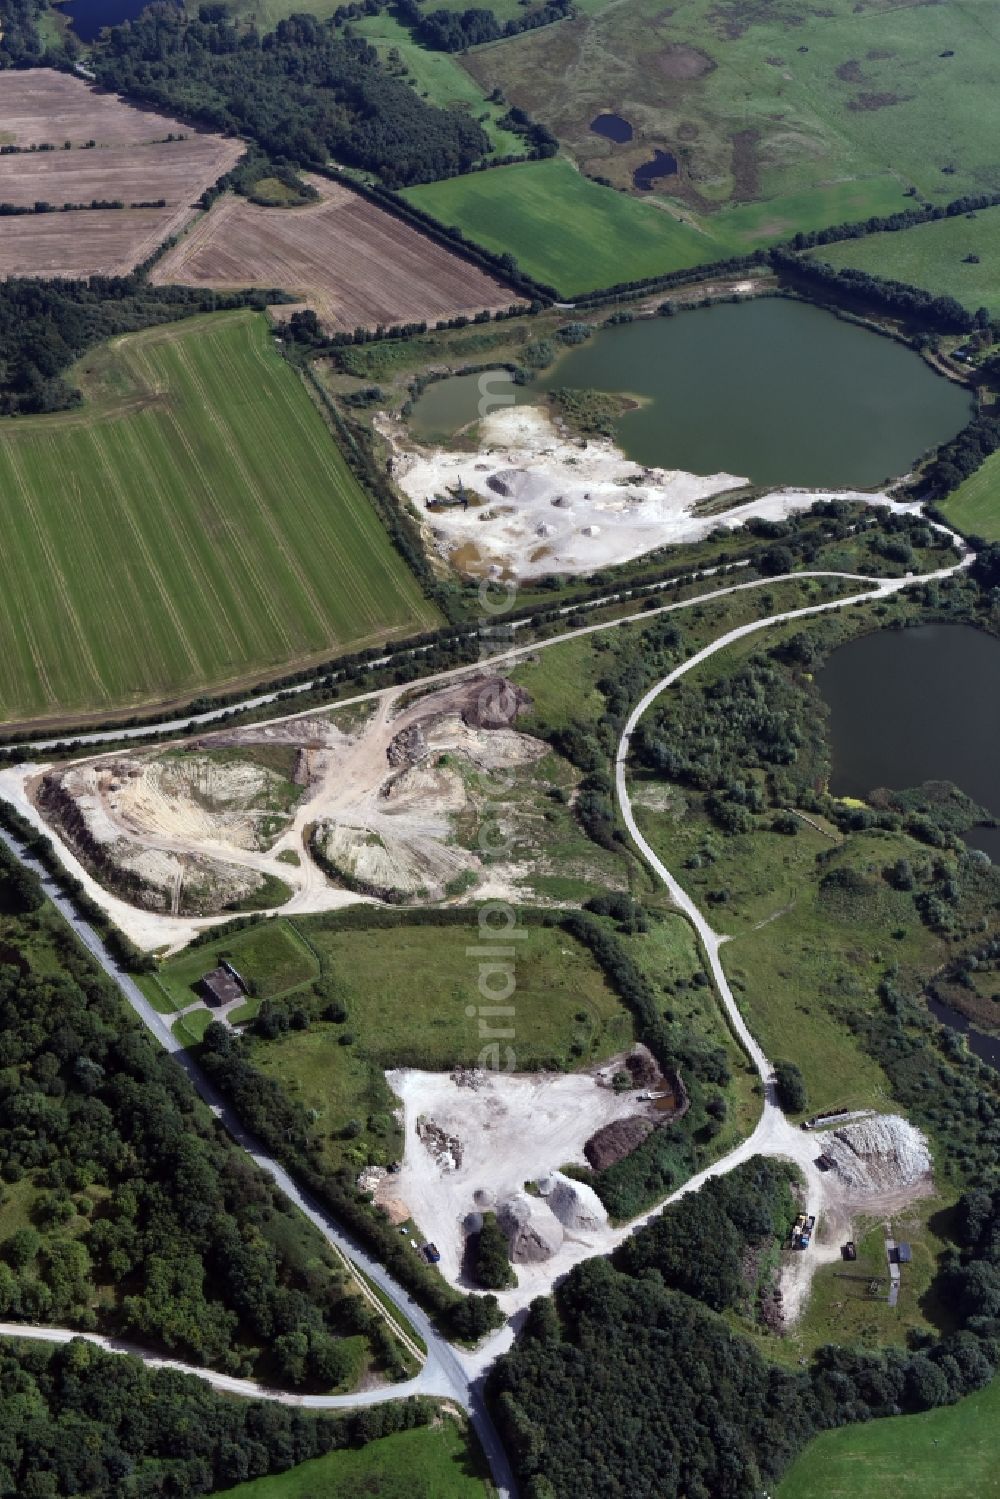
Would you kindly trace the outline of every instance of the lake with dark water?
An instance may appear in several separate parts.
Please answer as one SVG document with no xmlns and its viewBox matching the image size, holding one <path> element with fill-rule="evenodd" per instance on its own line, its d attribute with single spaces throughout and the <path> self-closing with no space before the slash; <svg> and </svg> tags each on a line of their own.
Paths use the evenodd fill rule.
<svg viewBox="0 0 1000 1499">
<path fill-rule="evenodd" d="M 515 403 L 512 375 L 503 368 L 478 373 L 452 376 L 429 383 L 414 404 L 409 423 L 414 434 L 423 442 L 442 442 L 493 409 Z"/>
<path fill-rule="evenodd" d="M 928 780 L 951 780 L 993 815 L 1000 814 L 1000 641 L 968 625 L 928 624 L 909 629 L 880 631 L 851 641 L 835 650 L 815 678 L 829 708 L 832 757 L 831 791 L 834 795 L 864 797 L 875 787 L 909 788 Z"/>
<path fill-rule="evenodd" d="M 632 141 L 634 132 L 632 126 L 625 118 L 613 113 L 601 113 L 590 122 L 590 130 L 600 136 L 617 144 L 623 144 Z"/>
<path fill-rule="evenodd" d="M 968 1048 L 976 1057 L 1000 1071 L 1000 1037 L 992 1036 L 978 1029 L 970 1023 L 966 1017 L 952 1007 L 936 999 L 928 997 L 927 1003 L 930 1011 L 938 1021 L 965 1036 Z"/>
<path fill-rule="evenodd" d="M 969 419 L 973 405 L 966 390 L 939 377 L 908 347 L 837 318 L 814 305 L 785 298 L 762 298 L 637 321 L 597 331 L 587 343 L 572 348 L 535 381 L 535 390 L 571 386 L 636 395 L 642 403 L 620 419 L 615 429 L 622 448 L 637 462 L 707 475 L 724 470 L 760 484 L 869 487 L 906 472 L 923 451 L 953 436 Z"/>
</svg>

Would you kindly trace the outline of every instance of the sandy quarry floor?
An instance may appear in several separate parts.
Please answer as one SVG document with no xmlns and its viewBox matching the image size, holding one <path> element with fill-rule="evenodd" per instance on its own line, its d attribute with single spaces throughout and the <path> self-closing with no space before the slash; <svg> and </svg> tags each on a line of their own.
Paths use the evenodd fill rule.
<svg viewBox="0 0 1000 1499">
<path fill-rule="evenodd" d="M 418 511 L 431 547 L 471 572 L 498 572 L 524 579 L 554 572 L 585 573 L 620 563 L 666 545 L 698 540 L 718 526 L 736 526 L 753 517 L 777 519 L 835 493 L 784 489 L 706 516 L 694 513 L 700 501 L 748 485 L 746 478 L 725 473 L 703 476 L 638 465 L 607 439 L 582 441 L 562 435 L 546 411 L 532 405 L 499 410 L 481 421 L 479 453 L 416 448 L 401 425 L 382 418 L 379 428 L 394 448 L 394 479 Z M 475 496 L 470 505 L 428 510 L 428 503 L 461 486 Z M 845 490 L 839 497 L 873 503 L 886 497 Z"/>
<path fill-rule="evenodd" d="M 476 1073 L 477 1087 L 456 1080 L 456 1075 L 401 1069 L 387 1073 L 388 1082 L 403 1102 L 405 1145 L 402 1169 L 393 1179 L 392 1194 L 405 1202 L 421 1231 L 441 1249 L 441 1271 L 452 1284 L 469 1289 L 462 1277 L 463 1221 L 476 1207 L 475 1192 L 484 1190 L 500 1200 L 523 1189 L 524 1184 L 573 1163 L 586 1165 L 583 1144 L 598 1129 L 612 1121 L 648 1111 L 632 1094 L 617 1095 L 592 1074 L 528 1074 Z M 545 1263 L 517 1265 L 518 1287 L 498 1298 L 507 1313 L 528 1305 L 535 1296 L 546 1293 L 556 1276 L 581 1260 L 610 1251 L 622 1236 L 605 1224 L 597 1229 L 566 1233 L 561 1249 Z M 418 1121 L 430 1118 L 444 1134 L 460 1141 L 460 1164 L 443 1163 L 418 1133 Z"/>
<path fill-rule="evenodd" d="M 103 756 L 74 764 L 63 776 L 57 767 L 34 765 L 0 770 L 0 793 L 48 834 L 58 834 L 64 863 L 132 940 L 145 949 L 182 947 L 200 929 L 228 916 L 173 916 L 177 900 L 164 899 L 161 910 L 142 908 L 113 896 L 89 873 L 59 827 L 44 819 L 36 803 L 40 781 L 46 774 L 60 774 L 92 836 L 111 851 L 124 870 L 135 869 L 172 898 L 184 861 L 198 860 L 234 877 L 270 874 L 283 880 L 294 892 L 282 910 L 291 915 L 337 908 L 363 898 L 326 877 L 309 852 L 313 832 L 360 878 L 427 899 L 442 898 L 446 881 L 468 870 L 476 879 L 463 898 L 516 896 L 517 869 L 497 861 L 481 880 L 479 856 L 454 844 L 452 818 L 469 803 L 461 768 L 476 770 L 498 786 L 489 799 L 502 799 L 503 774 L 538 758 L 547 747 L 512 728 L 477 728 L 464 721 L 479 679 L 470 676 L 399 707 L 397 698 L 383 697 L 362 721 L 339 718 L 335 711 L 209 734 L 190 741 L 192 773 L 185 778 L 175 753 L 166 763 L 147 750 Z M 257 802 L 267 783 L 258 771 L 226 767 L 221 810 L 205 810 L 205 786 L 221 789 L 206 770 L 201 750 L 279 744 L 301 749 L 305 781 L 302 795 L 283 831 L 265 848 L 255 834 L 261 813 Z M 390 761 L 390 747 L 409 732 L 418 744 L 413 759 Z M 287 849 L 298 854 L 298 865 L 280 859 Z"/>
<path fill-rule="evenodd" d="M 477 1086 L 469 1086 L 468 1075 L 401 1069 L 387 1073 L 388 1082 L 403 1103 L 405 1148 L 401 1171 L 391 1178 L 392 1199 L 408 1208 L 423 1235 L 440 1249 L 442 1274 L 457 1288 L 471 1289 L 462 1272 L 467 1218 L 485 1205 L 491 1207 L 570 1163 L 584 1164 L 583 1143 L 604 1124 L 649 1109 L 634 1094 L 616 1095 L 594 1075 L 476 1073 Z M 674 1197 L 698 1188 L 704 1180 L 758 1153 L 792 1161 L 805 1177 L 805 1210 L 818 1216 L 813 1243 L 807 1251 L 787 1251 L 782 1258 L 781 1286 L 785 1325 L 790 1328 L 802 1313 L 816 1269 L 841 1257 L 841 1246 L 850 1236 L 855 1216 L 891 1215 L 934 1189 L 925 1140 L 898 1116 L 873 1116 L 858 1127 L 855 1142 L 862 1154 L 838 1147 L 838 1131 L 802 1131 L 773 1109 L 756 1136 L 685 1185 Z M 659 1208 L 624 1227 L 612 1228 L 606 1221 L 592 1228 L 564 1231 L 549 1259 L 515 1265 L 519 1285 L 497 1297 L 510 1317 L 553 1286 L 573 1265 L 596 1254 L 608 1254 L 630 1234 L 659 1214 Z M 820 1172 L 815 1161 L 829 1151 L 839 1164 Z M 536 1204 L 545 1223 L 544 1203 Z"/>
</svg>

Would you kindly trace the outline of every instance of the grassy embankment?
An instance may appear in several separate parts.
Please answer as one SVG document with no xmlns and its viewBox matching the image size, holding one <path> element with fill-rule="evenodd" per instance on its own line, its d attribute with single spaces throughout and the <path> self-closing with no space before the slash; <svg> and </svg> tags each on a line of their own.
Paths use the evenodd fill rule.
<svg viewBox="0 0 1000 1499">
<path fill-rule="evenodd" d="M 86 396 L 82 406 L 70 412 L 3 422 L 0 449 L 0 505 L 6 539 L 0 566 L 0 627 L 8 644 L 0 670 L 0 715 L 8 721 L 134 707 L 217 686 L 251 681 L 267 673 L 430 625 L 436 618 L 353 476 L 298 377 L 279 357 L 262 314 L 239 312 L 191 320 L 123 338 L 86 356 L 74 373 Z"/>
<path fill-rule="evenodd" d="M 948 519 L 965 533 L 979 535 L 990 541 L 1000 541 L 1000 451 L 988 457 L 978 470 L 962 483 L 947 500 L 942 507 Z"/>
<path fill-rule="evenodd" d="M 953 296 L 972 312 L 985 306 L 994 317 L 1000 314 L 1000 282 L 997 247 L 1000 242 L 1000 207 L 916 225 L 906 230 L 833 243 L 811 251 L 813 257 L 841 268 L 858 269 L 920 287 L 937 296 Z"/>
<path fill-rule="evenodd" d="M 435 1425 L 417 1428 L 379 1439 L 358 1450 L 342 1450 L 302 1464 L 285 1473 L 251 1481 L 225 1491 L 218 1499 L 320 1499 L 354 1499 L 363 1494 L 385 1499 L 487 1499 L 494 1491 L 464 1429 L 452 1417 L 444 1417 Z"/>
<path fill-rule="evenodd" d="M 489 138 L 493 154 L 500 156 L 523 154 L 526 148 L 523 138 L 498 123 L 509 107 L 488 100 L 483 90 L 462 66 L 457 54 L 428 50 L 416 41 L 408 28 L 389 10 L 376 15 L 361 17 L 353 26 L 374 46 L 390 71 L 409 82 L 418 94 L 436 107 L 461 109 L 478 120 Z M 510 13 L 521 13 L 516 0 L 508 0 L 506 7 Z M 504 0 L 492 8 L 503 20 Z M 442 4 L 434 9 L 466 8 Z M 398 63 L 392 54 L 398 54 Z"/>
<path fill-rule="evenodd" d="M 776 1499 L 812 1499 L 821 1494 L 826 1499 L 878 1499 L 891 1492 L 905 1493 L 909 1499 L 963 1499 L 1000 1494 L 1000 1476 L 996 1461 L 996 1433 L 1000 1412 L 1000 1380 L 951 1406 L 911 1416 L 896 1417 L 845 1427 L 820 1435 L 806 1448 L 779 1485 Z"/>
</svg>

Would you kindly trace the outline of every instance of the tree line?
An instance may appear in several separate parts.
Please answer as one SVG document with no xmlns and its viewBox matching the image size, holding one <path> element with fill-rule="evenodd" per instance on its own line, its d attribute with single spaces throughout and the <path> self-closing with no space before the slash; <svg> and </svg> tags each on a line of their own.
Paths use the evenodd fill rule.
<svg viewBox="0 0 1000 1499">
<path fill-rule="evenodd" d="M 470 47 L 518 35 L 526 31 L 548 25 L 575 14 L 574 0 L 547 0 L 539 7 L 526 9 L 523 15 L 501 22 L 490 8 L 472 7 L 460 11 L 444 9 L 426 10 L 415 0 L 397 0 L 396 8 L 416 39 L 429 49 L 450 52 L 463 51 Z"/>
<path fill-rule="evenodd" d="M 27 277 L 7 279 L 0 284 L 0 415 L 12 415 L 56 411 L 80 403 L 80 392 L 65 378 L 67 369 L 85 350 L 109 338 L 210 310 L 247 306 L 264 306 L 282 292 L 216 293 L 197 288 L 151 285 L 140 269 L 125 277 L 94 276 L 84 280 L 41 280 Z"/>
<path fill-rule="evenodd" d="M 790 243 L 790 248 L 801 251 L 839 241 L 865 237 L 873 234 L 902 231 L 926 222 L 972 214 L 979 210 L 1000 205 L 1000 193 L 967 194 L 944 205 L 915 204 L 911 207 L 889 215 L 873 216 L 866 220 L 845 222 L 821 229 L 797 232 Z"/>
<path fill-rule="evenodd" d="M 242 1401 L 216 1394 L 201 1380 L 169 1370 L 152 1370 L 133 1357 L 105 1353 L 83 1339 L 55 1349 L 15 1340 L 0 1341 L 0 1495 L 28 1499 L 55 1499 L 64 1495 L 86 1495 L 90 1499 L 152 1499 L 156 1496 L 208 1496 L 240 1483 L 279 1473 L 335 1450 L 360 1447 L 393 1433 L 429 1424 L 437 1414 L 433 1403 L 423 1399 L 381 1403 L 348 1414 L 313 1414 L 266 1401 Z"/>
<path fill-rule="evenodd" d="M 490 149 L 488 137 L 475 119 L 458 110 L 436 108 L 381 67 L 376 50 L 365 40 L 305 14 L 281 20 L 274 31 L 263 35 L 228 18 L 219 6 L 202 6 L 197 17 L 189 20 L 182 6 L 154 4 L 127 25 L 110 28 L 94 51 L 93 66 L 100 83 L 214 129 L 247 136 L 269 155 L 306 165 L 323 164 L 330 158 L 376 173 L 390 187 L 426 182 L 466 171 Z"/>
<path fill-rule="evenodd" d="M 990 317 L 986 308 L 971 314 L 955 297 L 934 295 L 929 291 L 854 268 L 836 268 L 825 262 L 797 256 L 786 250 L 776 249 L 770 252 L 771 262 L 777 271 L 795 282 L 801 282 L 821 292 L 830 291 L 842 297 L 856 300 L 894 317 L 917 322 L 922 328 L 951 333 L 967 333 L 978 327 L 989 327 Z"/>
</svg>

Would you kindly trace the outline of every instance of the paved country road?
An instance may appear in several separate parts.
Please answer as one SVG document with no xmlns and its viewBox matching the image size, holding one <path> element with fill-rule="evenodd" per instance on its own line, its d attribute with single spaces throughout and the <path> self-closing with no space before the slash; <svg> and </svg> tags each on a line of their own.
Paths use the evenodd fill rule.
<svg viewBox="0 0 1000 1499">
<path fill-rule="evenodd" d="M 203 1379 L 221 1391 L 316 1409 L 347 1409 L 420 1393 L 450 1398 L 466 1410 L 484 1450 L 501 1499 L 512 1499 L 516 1492 L 512 1470 L 482 1397 L 483 1374 L 495 1357 L 511 1343 L 511 1328 L 504 1328 L 470 1356 L 459 1355 L 437 1331 L 424 1311 L 372 1256 L 343 1231 L 314 1199 L 303 1193 L 282 1166 L 264 1151 L 128 975 L 119 968 L 101 940 L 47 873 L 16 839 L 0 830 L 0 837 L 17 858 L 40 875 L 45 892 L 160 1044 L 172 1055 L 231 1136 L 274 1181 L 286 1198 L 307 1215 L 333 1248 L 364 1271 L 402 1312 L 426 1343 L 427 1353 L 419 1374 L 407 1382 L 345 1396 L 302 1396 L 279 1391 L 159 1357 L 114 1340 L 70 1330 L 0 1323 L 0 1334 L 60 1343 L 81 1336 L 112 1352 L 130 1352 L 152 1367 L 176 1367 Z M 863 578 L 868 591 L 764 617 L 725 633 L 655 684 L 632 710 L 619 742 L 615 765 L 616 794 L 625 825 L 642 854 L 693 927 L 704 950 L 720 998 L 734 1032 L 752 1060 L 764 1084 L 765 1106 L 755 1131 L 737 1147 L 664 1200 L 670 1202 L 759 1153 L 793 1159 L 805 1173 L 809 1211 L 822 1201 L 822 1179 L 811 1157 L 814 1146 L 803 1133 L 789 1124 L 776 1100 L 772 1067 L 743 1018 L 718 957 L 724 936 L 716 933 L 638 829 L 625 777 L 631 738 L 644 713 L 661 694 L 688 672 L 735 641 L 775 625 L 886 596 L 912 585 L 941 580 L 972 564 L 974 556 L 956 534 L 937 524 L 965 553 L 955 566 L 913 579 Z M 632 1225 L 633 1231 L 656 1217 L 664 1202 Z M 565 633 L 565 639 L 606 626 L 594 626 Z M 857 575 L 801 573 L 789 577 Z"/>
<path fill-rule="evenodd" d="M 20 861 L 39 875 L 46 894 L 160 1045 L 169 1052 L 232 1138 L 274 1182 L 285 1197 L 309 1218 L 330 1245 L 351 1264 L 360 1268 L 405 1316 L 428 1348 L 419 1373 L 408 1381 L 343 1396 L 310 1396 L 290 1394 L 151 1355 L 137 1347 L 89 1334 L 15 1324 L 0 1324 L 0 1334 L 63 1342 L 80 1335 L 111 1351 L 130 1352 L 152 1367 L 172 1367 L 200 1377 L 221 1391 L 271 1399 L 312 1409 L 349 1409 L 415 1394 L 447 1397 L 467 1411 L 487 1459 L 500 1499 L 513 1499 L 516 1489 L 510 1464 L 482 1397 L 482 1375 L 470 1375 L 455 1350 L 437 1330 L 426 1313 L 371 1254 L 340 1228 L 318 1201 L 300 1189 L 291 1176 L 244 1126 L 238 1115 L 172 1033 L 167 1021 L 150 1005 L 132 978 L 119 967 L 93 928 L 77 912 L 72 901 L 18 841 L 0 829 L 0 838 Z M 391 1327 L 401 1331 L 379 1305 Z"/>
</svg>

